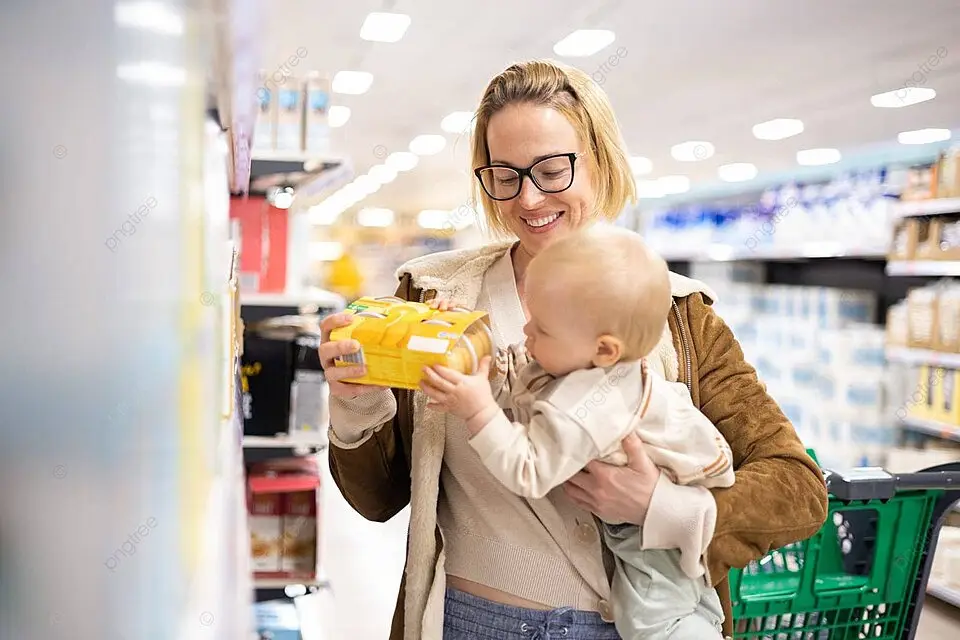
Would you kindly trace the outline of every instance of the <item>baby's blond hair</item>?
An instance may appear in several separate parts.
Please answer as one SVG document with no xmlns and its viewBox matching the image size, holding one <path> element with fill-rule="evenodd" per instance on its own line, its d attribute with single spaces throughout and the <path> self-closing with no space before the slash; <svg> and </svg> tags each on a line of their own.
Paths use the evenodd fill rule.
<svg viewBox="0 0 960 640">
<path fill-rule="evenodd" d="M 528 286 L 542 286 L 571 299 L 570 312 L 590 320 L 597 336 L 608 334 L 623 340 L 625 351 L 621 360 L 635 360 L 649 355 L 661 338 L 672 302 L 671 288 L 666 262 L 646 245 L 638 234 L 621 228 L 598 224 L 571 234 L 552 243 L 536 255 L 529 266 L 527 278 Z"/>
</svg>

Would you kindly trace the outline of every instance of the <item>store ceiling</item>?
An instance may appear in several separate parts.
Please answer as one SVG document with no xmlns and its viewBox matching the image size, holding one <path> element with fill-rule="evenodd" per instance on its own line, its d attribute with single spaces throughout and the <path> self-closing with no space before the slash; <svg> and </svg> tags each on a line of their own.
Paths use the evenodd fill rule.
<svg viewBox="0 0 960 640">
<path fill-rule="evenodd" d="M 340 70 L 368 71 L 375 77 L 370 91 L 360 96 L 333 95 L 332 103 L 350 107 L 351 119 L 332 134 L 335 151 L 350 158 L 358 175 L 381 162 L 390 151 L 405 151 L 415 135 L 441 132 L 440 119 L 452 112 L 473 110 L 488 80 L 515 59 L 554 57 L 552 45 L 576 29 L 596 28 L 616 31 L 616 42 L 590 58 L 565 59 L 602 79 L 618 115 L 630 153 L 651 158 L 654 170 L 644 179 L 683 173 L 696 185 L 717 182 L 717 167 L 730 162 L 754 162 L 762 175 L 796 168 L 797 150 L 833 146 L 848 155 L 896 142 L 898 132 L 929 127 L 960 128 L 960 13 L 956 0 L 802 0 L 746 0 L 718 2 L 699 0 L 482 0 L 420 0 L 324 2 L 313 0 L 271 0 L 264 33 L 263 68 L 271 73 L 300 50 L 300 67 L 331 75 Z M 446 133 L 447 147 L 438 155 L 421 158 L 419 165 L 358 204 L 407 211 L 459 208 L 467 198 L 469 186 L 468 139 Z M 394 44 L 366 42 L 359 37 L 360 26 L 371 10 L 407 13 L 413 20 L 403 39 Z M 877 109 L 869 103 L 872 94 L 900 89 L 913 77 L 939 93 L 936 100 L 901 109 Z M 800 118 L 806 132 L 782 141 L 759 141 L 750 133 L 753 125 L 775 118 Z M 716 146 L 716 155 L 702 162 L 682 163 L 671 158 L 670 146 L 688 140 L 706 140 Z M 603 72 L 603 63 L 622 46 L 626 51 L 616 67 Z M 942 54 L 934 68 L 928 61 Z"/>
</svg>

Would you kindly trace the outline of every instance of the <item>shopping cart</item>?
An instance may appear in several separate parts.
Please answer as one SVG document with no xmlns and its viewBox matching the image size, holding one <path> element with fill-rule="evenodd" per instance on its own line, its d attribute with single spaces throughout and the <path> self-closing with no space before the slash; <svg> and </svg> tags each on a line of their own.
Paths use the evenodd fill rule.
<svg viewBox="0 0 960 640">
<path fill-rule="evenodd" d="M 744 569 L 730 571 L 735 640 L 912 640 L 915 636 L 942 520 L 960 498 L 960 463 L 952 463 L 909 474 L 893 475 L 877 469 L 860 469 L 846 473 L 826 472 L 830 495 L 828 520 L 818 533 L 808 539 L 774 551 Z"/>
</svg>

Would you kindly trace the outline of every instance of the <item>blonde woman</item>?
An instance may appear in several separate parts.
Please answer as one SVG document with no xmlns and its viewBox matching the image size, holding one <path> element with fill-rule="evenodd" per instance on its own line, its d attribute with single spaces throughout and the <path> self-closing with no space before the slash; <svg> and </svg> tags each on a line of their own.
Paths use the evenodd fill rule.
<svg viewBox="0 0 960 640">
<path fill-rule="evenodd" d="M 761 557 L 767 550 L 813 535 L 825 520 L 827 495 L 822 476 L 775 401 L 766 392 L 729 329 L 710 307 L 713 293 L 702 283 L 671 274 L 672 310 L 651 363 L 666 380 L 685 383 L 695 404 L 729 442 L 736 471 L 735 485 L 725 489 L 675 485 L 653 464 L 635 435 L 622 443 L 630 461 L 625 468 L 596 462 L 542 499 L 525 499 L 510 492 L 486 470 L 471 447 L 465 425 L 451 415 L 427 409 L 424 394 L 349 385 L 340 381 L 360 372 L 332 367 L 334 357 L 357 351 L 352 341 L 327 342 L 329 331 L 349 321 L 340 315 L 326 318 L 320 354 L 331 389 L 330 470 L 347 501 L 368 520 L 386 521 L 409 504 L 411 510 L 407 560 L 390 640 L 539 639 L 593 640 L 618 639 L 610 597 L 611 556 L 603 546 L 597 519 L 642 526 L 644 549 L 680 549 L 690 536 L 713 531 L 706 556 L 706 580 L 719 591 L 725 635 L 732 636 L 726 572 Z M 514 64 L 490 81 L 478 108 L 472 142 L 476 195 L 492 229 L 517 238 L 476 249 L 439 253 L 412 261 L 400 269 L 397 296 L 426 302 L 436 298 L 489 312 L 498 348 L 521 342 L 527 318 L 524 279 L 529 260 L 551 242 L 595 221 L 615 219 L 636 191 L 617 123 L 606 95 L 585 73 L 546 60 Z M 570 290 L 570 306 L 577 305 L 577 291 Z"/>
</svg>

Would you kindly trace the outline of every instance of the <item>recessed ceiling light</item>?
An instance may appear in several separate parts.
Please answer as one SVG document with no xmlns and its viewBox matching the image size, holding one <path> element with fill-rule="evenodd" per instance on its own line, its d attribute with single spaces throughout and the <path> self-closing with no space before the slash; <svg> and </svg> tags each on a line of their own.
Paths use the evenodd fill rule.
<svg viewBox="0 0 960 640">
<path fill-rule="evenodd" d="M 393 223 L 394 217 L 394 213 L 391 209 L 377 208 L 363 208 L 357 214 L 357 221 L 359 225 L 366 227 L 388 227 Z"/>
<path fill-rule="evenodd" d="M 415 154 L 410 152 L 394 152 L 389 155 L 385 161 L 385 165 L 399 172 L 404 172 L 409 171 L 416 167 L 419 161 L 419 157 Z"/>
<path fill-rule="evenodd" d="M 423 210 L 418 213 L 417 220 L 418 224 L 421 228 L 435 230 L 445 229 L 444 227 L 450 225 L 451 212 L 443 210 Z"/>
<path fill-rule="evenodd" d="M 715 154 L 715 148 L 711 143 L 704 141 L 689 141 L 672 146 L 671 153 L 674 159 L 684 162 L 690 162 L 701 161 L 709 158 Z"/>
<path fill-rule="evenodd" d="M 441 135 L 433 134 L 424 134 L 416 137 L 412 140 L 409 146 L 409 151 L 419 156 L 425 156 L 434 155 L 442 151 L 446 144 L 446 138 Z"/>
<path fill-rule="evenodd" d="M 145 30 L 166 35 L 182 35 L 184 30 L 182 14 L 170 8 L 163 3 L 154 1 L 142 1 L 138 2 L 120 2 L 114 6 L 114 18 L 116 23 L 122 27 Z"/>
<path fill-rule="evenodd" d="M 683 193 L 689 190 L 690 186 L 690 181 L 688 177 L 680 175 L 670 175 L 659 178 L 657 182 L 663 194 L 668 195 Z"/>
<path fill-rule="evenodd" d="M 608 30 L 576 30 L 555 44 L 553 50 L 556 55 L 568 57 L 586 57 L 594 54 L 613 43 L 615 39 L 615 33 Z"/>
<path fill-rule="evenodd" d="M 310 223 L 317 225 L 331 225 L 337 220 L 343 209 L 342 204 L 332 200 L 332 196 L 318 205 L 311 207 L 308 212 Z"/>
<path fill-rule="evenodd" d="M 365 195 L 370 195 L 376 192 L 380 189 L 381 184 L 368 175 L 360 175 L 351 184 L 355 186 L 359 191 Z"/>
<path fill-rule="evenodd" d="M 881 108 L 900 108 L 914 105 L 934 99 L 937 95 L 935 89 L 920 87 L 905 87 L 896 90 L 874 95 L 871 98 L 871 104 L 876 107 Z"/>
<path fill-rule="evenodd" d="M 441 124 L 441 129 L 447 132 L 457 134 L 463 133 L 469 130 L 473 123 L 474 113 L 466 111 L 458 111 L 449 114 L 442 119 Z"/>
<path fill-rule="evenodd" d="M 351 115 L 350 107 L 335 105 L 329 108 L 328 115 L 328 125 L 332 128 L 337 128 L 343 126 L 349 119 Z"/>
<path fill-rule="evenodd" d="M 751 180 L 758 175 L 758 170 L 756 166 L 750 163 L 732 163 L 718 167 L 718 175 L 721 180 L 728 182 L 739 182 Z"/>
<path fill-rule="evenodd" d="M 411 18 L 406 14 L 373 12 L 366 17 L 360 31 L 360 38 L 369 41 L 392 43 L 399 41 L 405 33 L 411 22 Z"/>
<path fill-rule="evenodd" d="M 752 130 L 755 137 L 762 140 L 779 140 L 791 137 L 799 134 L 804 131 L 804 126 L 802 121 L 797 119 L 783 118 L 771 120 L 755 125 Z"/>
<path fill-rule="evenodd" d="M 628 159 L 633 176 L 649 174 L 653 170 L 653 166 L 651 160 L 645 157 L 635 156 Z"/>
<path fill-rule="evenodd" d="M 945 141 L 951 139 L 952 135 L 951 131 L 947 129 L 928 128 L 926 129 L 902 132 L 898 134 L 898 140 L 901 144 L 908 145 L 919 145 Z"/>
<path fill-rule="evenodd" d="M 381 165 L 376 165 L 369 170 L 367 175 L 380 184 L 387 184 L 393 181 L 397 175 L 397 170 L 386 165 L 385 163 Z"/>
<path fill-rule="evenodd" d="M 367 72 L 355 71 L 340 71 L 335 74 L 332 84 L 332 91 L 336 93 L 352 95 L 359 95 L 368 91 L 373 81 L 373 75 Z"/>
<path fill-rule="evenodd" d="M 142 62 L 138 63 L 121 65 L 117 67 L 117 78 L 128 82 L 163 87 L 182 86 L 186 81 L 186 70 L 182 67 L 169 65 L 163 62 Z"/>
<path fill-rule="evenodd" d="M 637 182 L 637 190 L 638 198 L 647 199 L 662 198 L 664 195 L 662 187 L 657 180 L 641 180 Z"/>
<path fill-rule="evenodd" d="M 796 157 L 798 164 L 805 166 L 816 166 L 832 164 L 839 162 L 841 158 L 841 154 L 839 150 L 831 148 L 818 148 L 814 149 L 802 150 L 796 153 Z"/>
</svg>

